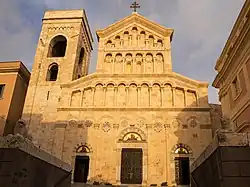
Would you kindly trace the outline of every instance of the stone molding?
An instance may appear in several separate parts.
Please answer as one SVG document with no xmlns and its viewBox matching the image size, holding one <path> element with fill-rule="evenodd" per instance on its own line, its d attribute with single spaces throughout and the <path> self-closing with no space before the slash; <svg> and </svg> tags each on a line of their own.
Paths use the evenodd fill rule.
<svg viewBox="0 0 250 187">
<path fill-rule="evenodd" d="M 91 87 L 95 87 L 93 86 L 98 82 L 106 82 L 107 78 L 109 78 L 113 80 L 120 78 L 130 78 L 131 76 L 135 79 L 141 78 L 143 79 L 145 78 L 145 74 L 118 74 L 120 75 L 114 74 L 108 74 L 94 73 L 89 75 L 88 75 L 79 79 L 75 80 L 65 84 L 61 84 L 61 88 L 75 88 L 80 86 L 82 87 L 92 85 Z M 152 78 L 156 78 L 156 80 L 163 80 L 166 79 L 164 82 L 161 81 L 161 85 L 168 84 L 171 79 L 173 83 L 172 86 L 176 87 L 176 82 L 181 81 L 178 83 L 182 82 L 186 87 L 195 88 L 208 88 L 208 83 L 206 82 L 200 82 L 186 77 L 181 75 L 174 72 L 170 72 L 172 73 L 156 74 L 146 74 Z M 129 84 L 131 83 L 126 83 Z"/>
<path fill-rule="evenodd" d="M 208 112 L 212 109 L 210 108 L 203 108 L 199 107 L 189 108 L 160 108 L 146 107 L 148 108 L 142 107 L 130 107 L 132 108 L 126 107 L 122 108 L 118 107 L 87 107 L 89 108 L 83 107 L 60 107 L 56 109 L 58 110 L 56 111 L 163 111 L 184 112 Z"/>
<path fill-rule="evenodd" d="M 173 34 L 174 30 L 173 29 L 169 29 L 148 20 L 139 14 L 137 13 L 133 13 L 132 15 L 128 16 L 117 22 L 112 24 L 108 27 L 104 29 L 100 30 L 99 30 L 96 32 L 99 40 L 99 38 L 103 38 L 107 36 L 111 33 L 113 33 L 123 28 L 125 26 L 123 25 L 128 25 L 136 23 L 152 30 L 158 33 L 163 36 L 168 37 L 168 36 L 172 39 Z"/>
<path fill-rule="evenodd" d="M 243 7 L 234 26 L 228 39 L 228 41 L 225 46 L 219 59 L 216 64 L 215 69 L 219 71 L 220 71 L 221 68 L 220 67 L 224 65 L 223 63 L 227 57 L 228 56 L 228 52 L 232 46 L 232 42 L 234 44 L 238 37 L 241 36 L 240 32 L 241 32 L 244 26 L 247 25 L 247 18 L 249 18 L 249 16 L 247 16 L 249 13 L 249 4 L 250 4 L 247 0 Z"/>
</svg>

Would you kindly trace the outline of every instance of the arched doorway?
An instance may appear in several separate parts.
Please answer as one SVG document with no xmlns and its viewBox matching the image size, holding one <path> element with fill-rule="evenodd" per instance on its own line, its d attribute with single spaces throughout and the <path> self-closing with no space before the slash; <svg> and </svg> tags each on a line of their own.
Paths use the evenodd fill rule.
<svg viewBox="0 0 250 187">
<path fill-rule="evenodd" d="M 90 158 L 88 154 L 90 153 L 90 148 L 85 145 L 80 145 L 76 150 L 75 164 L 74 168 L 74 172 L 73 181 L 76 183 L 86 183 L 88 178 L 89 172 L 90 162 Z"/>
<path fill-rule="evenodd" d="M 147 179 L 147 173 L 144 171 L 147 171 L 147 154 L 148 156 L 147 147 L 146 136 L 143 131 L 139 129 L 134 127 L 130 127 L 122 131 L 118 140 L 118 147 L 119 153 L 117 154 L 121 155 L 118 158 L 120 157 L 118 165 L 119 170 L 119 174 L 117 177 L 118 181 L 122 184 L 144 184 Z"/>
<path fill-rule="evenodd" d="M 182 143 L 178 144 L 172 149 L 172 154 L 174 161 L 175 177 L 175 181 L 177 185 L 186 186 L 186 185 L 189 186 L 190 184 L 190 156 L 192 155 L 192 151 L 190 147 L 184 144 L 180 144 Z"/>
</svg>

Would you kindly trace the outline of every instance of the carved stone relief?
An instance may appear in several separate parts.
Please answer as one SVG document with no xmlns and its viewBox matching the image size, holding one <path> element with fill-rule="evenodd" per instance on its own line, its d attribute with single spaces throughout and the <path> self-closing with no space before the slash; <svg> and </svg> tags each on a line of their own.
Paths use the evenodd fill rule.
<svg viewBox="0 0 250 187">
<path fill-rule="evenodd" d="M 69 124 L 69 127 L 76 127 L 78 123 L 77 122 L 76 120 L 70 120 L 68 124 Z"/>
<path fill-rule="evenodd" d="M 156 132 L 160 132 L 163 128 L 163 127 L 162 123 L 158 122 L 157 121 L 154 125 L 154 129 Z"/>
<path fill-rule="evenodd" d="M 180 120 L 175 120 L 177 119 L 173 120 L 172 124 L 172 128 L 175 129 L 176 129 L 180 128 L 180 124 L 181 125 L 179 121 Z"/>
<path fill-rule="evenodd" d="M 97 129 L 99 129 L 100 125 L 101 124 L 97 123 L 95 125 L 94 123 L 94 128 Z"/>
<path fill-rule="evenodd" d="M 113 128 L 117 130 L 118 130 L 120 125 L 118 124 L 113 124 Z"/>
<path fill-rule="evenodd" d="M 102 128 L 104 132 L 106 132 L 110 131 L 111 127 L 111 124 L 108 122 L 104 122 Z"/>
<path fill-rule="evenodd" d="M 93 124 L 94 123 L 90 120 L 86 120 L 85 119 L 84 124 L 86 127 L 91 127 Z"/>
<path fill-rule="evenodd" d="M 144 126 L 144 120 L 140 119 L 138 121 L 137 119 L 137 124 L 138 128 L 143 128 Z"/>
<path fill-rule="evenodd" d="M 189 120 L 189 123 L 190 127 L 195 128 L 199 125 L 198 124 L 195 118 L 193 118 Z"/>
<path fill-rule="evenodd" d="M 121 123 L 122 128 L 124 128 L 128 127 L 128 121 L 126 120 L 122 120 Z"/>
</svg>

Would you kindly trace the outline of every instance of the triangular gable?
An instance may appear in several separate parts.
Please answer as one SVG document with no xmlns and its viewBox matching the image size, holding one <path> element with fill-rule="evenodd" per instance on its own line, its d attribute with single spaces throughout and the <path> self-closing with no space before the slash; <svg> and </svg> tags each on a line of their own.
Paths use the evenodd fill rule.
<svg viewBox="0 0 250 187">
<path fill-rule="evenodd" d="M 115 32 L 120 29 L 121 29 L 126 25 L 130 24 L 131 23 L 137 23 L 151 29 L 155 31 L 163 36 L 170 36 L 172 42 L 172 39 L 174 31 L 175 30 L 168 28 L 166 28 L 162 26 L 147 19 L 143 16 L 135 12 L 136 13 L 132 13 L 132 15 L 126 17 L 112 24 L 106 28 L 105 29 L 97 30 L 96 35 L 97 33 L 98 40 L 99 42 L 99 38 L 102 37 L 108 36 L 111 32 Z"/>
</svg>

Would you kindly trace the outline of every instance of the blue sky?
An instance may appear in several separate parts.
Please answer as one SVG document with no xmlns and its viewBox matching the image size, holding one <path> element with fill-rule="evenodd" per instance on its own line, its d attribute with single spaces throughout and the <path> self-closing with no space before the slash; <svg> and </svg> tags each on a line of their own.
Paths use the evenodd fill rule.
<svg viewBox="0 0 250 187">
<path fill-rule="evenodd" d="M 194 79 L 209 82 L 211 84 L 216 74 L 214 67 L 215 63 L 221 52 L 230 33 L 234 23 L 243 5 L 244 0 L 138 0 L 141 6 L 139 13 L 147 18 L 160 24 L 166 27 L 174 28 L 175 30 L 172 46 L 173 71 Z M 130 15 L 132 11 L 129 7 L 133 0 L 1 0 L 0 9 L 0 61 L 21 60 L 31 70 L 32 65 L 38 38 L 41 26 L 41 21 L 44 11 L 48 9 L 76 9 L 85 8 L 89 22 L 95 41 L 90 68 L 90 73 L 95 71 L 97 50 L 97 42 L 95 32 L 98 29 L 107 27 L 110 24 L 126 16 Z M 209 89 L 209 101 L 213 103 L 218 103 L 217 91 L 210 86 Z"/>
</svg>

